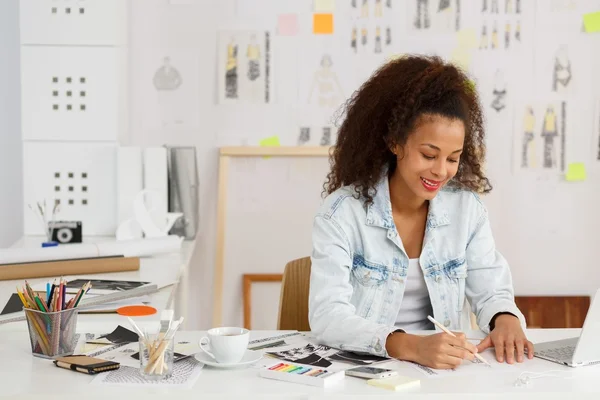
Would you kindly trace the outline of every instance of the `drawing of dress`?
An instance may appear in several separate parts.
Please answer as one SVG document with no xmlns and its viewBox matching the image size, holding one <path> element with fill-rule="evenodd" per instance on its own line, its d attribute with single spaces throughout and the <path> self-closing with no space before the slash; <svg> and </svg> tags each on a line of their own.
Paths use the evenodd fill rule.
<svg viewBox="0 0 600 400">
<path fill-rule="evenodd" d="M 367 43 L 367 30 L 364 26 L 361 30 L 361 43 L 364 47 Z"/>
<path fill-rule="evenodd" d="M 510 23 L 507 23 L 505 26 L 505 49 L 509 47 L 510 40 L 511 28 Z"/>
<path fill-rule="evenodd" d="M 544 118 L 543 126 L 541 135 L 544 139 L 544 144 L 543 167 L 546 168 L 552 168 L 556 166 L 556 160 L 554 139 L 558 136 L 557 125 L 557 118 L 553 107 L 549 106 L 546 111 Z"/>
<path fill-rule="evenodd" d="M 566 46 L 561 46 L 555 58 L 554 68 L 553 75 L 553 81 L 552 90 L 557 91 L 559 87 L 558 86 L 559 82 L 563 88 L 567 87 L 572 77 L 570 60 L 568 58 Z"/>
<path fill-rule="evenodd" d="M 325 54 L 322 58 L 320 64 L 320 68 L 314 73 L 313 80 L 309 94 L 308 103 L 313 104 L 313 94 L 316 90 L 318 93 L 318 104 L 320 107 L 333 108 L 339 105 L 342 100 L 343 93 L 335 72 L 331 69 L 332 65 L 332 61 L 329 55 Z"/>
<path fill-rule="evenodd" d="M 450 0 L 439 0 L 438 10 L 437 12 L 442 18 L 444 28 L 450 29 L 449 28 L 451 27 L 452 19 L 451 10 L 452 12 Z"/>
<path fill-rule="evenodd" d="M 528 106 L 526 112 L 524 119 L 523 131 L 524 133 L 522 147 L 522 154 L 521 167 L 525 168 L 534 167 L 536 166 L 534 164 L 529 162 L 536 160 L 533 154 L 534 146 L 534 136 L 535 118 L 532 107 Z"/>
<path fill-rule="evenodd" d="M 331 141 L 331 127 L 323 127 L 323 135 L 321 139 L 320 144 L 322 146 L 329 146 L 332 144 Z"/>
<path fill-rule="evenodd" d="M 517 14 L 521 12 L 521 0 L 516 0 L 516 4 L 515 11 Z"/>
<path fill-rule="evenodd" d="M 498 23 L 494 22 L 493 29 L 491 37 L 491 48 L 494 49 L 498 48 L 498 37 L 497 24 Z"/>
<path fill-rule="evenodd" d="M 414 25 L 416 29 L 427 29 L 430 27 L 429 8 L 429 0 L 417 0 L 417 7 L 416 16 L 415 20 Z"/>
<path fill-rule="evenodd" d="M 375 17 L 382 17 L 383 13 L 383 9 L 382 0 L 375 0 L 374 13 Z"/>
<path fill-rule="evenodd" d="M 248 69 L 247 76 L 250 81 L 255 81 L 260 75 L 260 65 L 259 67 L 260 52 L 258 44 L 255 43 L 255 39 L 253 36 L 251 44 L 248 45 L 247 51 L 248 65 Z"/>
<path fill-rule="evenodd" d="M 482 13 L 483 13 L 488 10 L 487 9 L 488 1 L 486 0 L 482 0 Z"/>
<path fill-rule="evenodd" d="M 355 26 L 352 30 L 351 39 L 351 47 L 354 51 L 356 54 L 357 50 L 357 30 Z"/>
<path fill-rule="evenodd" d="M 455 30 L 458 31 L 460 30 L 460 24 L 461 6 L 461 0 L 456 0 L 456 4 L 455 23 Z"/>
<path fill-rule="evenodd" d="M 520 41 L 521 38 L 520 33 L 520 21 L 517 21 L 515 31 L 515 39 L 518 41 Z"/>
<path fill-rule="evenodd" d="M 225 79 L 225 97 L 227 98 L 234 99 L 238 97 L 238 83 L 237 64 L 237 60 L 238 46 L 233 44 L 233 40 L 227 47 L 227 57 Z"/>
<path fill-rule="evenodd" d="M 512 13 L 512 0 L 505 0 L 505 14 Z"/>
<path fill-rule="evenodd" d="M 386 36 L 385 43 L 386 45 L 390 45 L 392 40 L 391 35 L 391 29 L 390 27 L 386 27 Z"/>
<path fill-rule="evenodd" d="M 497 70 L 495 74 L 495 81 L 493 93 L 494 97 L 491 106 L 496 112 L 499 112 L 506 107 L 505 103 L 506 91 L 503 73 L 501 70 Z"/>
<path fill-rule="evenodd" d="M 158 68 L 153 77 L 153 84 L 158 93 L 158 101 L 160 112 L 161 124 L 164 126 L 178 122 L 177 120 L 178 104 L 176 100 L 175 93 L 182 83 L 182 78 L 178 70 L 171 65 L 170 57 L 164 57 L 162 66 Z"/>
<path fill-rule="evenodd" d="M 302 145 L 309 142 L 310 140 L 310 128 L 308 127 L 301 127 L 300 130 L 300 134 L 298 140 L 298 145 Z"/>
<path fill-rule="evenodd" d="M 388 8 L 392 8 L 392 0 L 386 0 L 386 7 Z"/>
<path fill-rule="evenodd" d="M 381 45 L 381 39 L 380 28 L 378 27 L 376 28 L 375 41 L 375 45 L 374 52 L 377 53 L 381 53 L 382 50 Z"/>
<path fill-rule="evenodd" d="M 488 47 L 487 28 L 486 24 L 482 26 L 482 31 L 481 36 L 479 49 L 487 49 Z"/>
<path fill-rule="evenodd" d="M 491 0 L 491 13 L 499 13 L 499 11 L 498 0 Z"/>
<path fill-rule="evenodd" d="M 368 17 L 369 13 L 368 8 L 368 0 L 363 0 L 362 6 L 361 9 L 361 17 L 365 18 Z"/>
<path fill-rule="evenodd" d="M 351 2 L 351 6 L 354 8 L 358 7 L 357 6 L 356 0 L 352 0 Z"/>
<path fill-rule="evenodd" d="M 451 5 L 450 0 L 439 0 L 438 12 L 441 12 L 446 10 L 450 8 Z"/>
</svg>

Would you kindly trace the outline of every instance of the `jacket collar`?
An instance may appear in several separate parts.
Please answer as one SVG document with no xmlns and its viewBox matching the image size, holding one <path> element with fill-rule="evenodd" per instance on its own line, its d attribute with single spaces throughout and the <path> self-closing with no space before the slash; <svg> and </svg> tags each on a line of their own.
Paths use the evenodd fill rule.
<svg viewBox="0 0 600 400">
<path fill-rule="evenodd" d="M 392 213 L 392 209 L 390 197 L 388 175 L 386 171 L 375 186 L 377 192 L 373 198 L 373 202 L 367 206 L 366 225 L 377 226 L 388 229 L 395 228 Z M 449 214 L 445 204 L 444 198 L 446 194 L 444 188 L 430 201 L 427 219 L 427 229 L 450 224 Z"/>
</svg>

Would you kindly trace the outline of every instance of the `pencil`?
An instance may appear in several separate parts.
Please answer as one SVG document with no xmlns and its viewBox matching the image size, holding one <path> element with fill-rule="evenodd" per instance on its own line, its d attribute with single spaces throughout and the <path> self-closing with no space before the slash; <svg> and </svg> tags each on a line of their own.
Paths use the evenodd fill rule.
<svg viewBox="0 0 600 400">
<path fill-rule="evenodd" d="M 457 337 L 453 333 L 440 323 L 432 317 L 428 315 L 428 319 L 438 327 L 446 333 L 452 336 L 453 337 Z M 479 354 L 477 353 L 473 353 L 475 357 L 479 359 L 482 362 L 486 364 L 491 367 L 491 364 L 486 360 Z"/>
</svg>

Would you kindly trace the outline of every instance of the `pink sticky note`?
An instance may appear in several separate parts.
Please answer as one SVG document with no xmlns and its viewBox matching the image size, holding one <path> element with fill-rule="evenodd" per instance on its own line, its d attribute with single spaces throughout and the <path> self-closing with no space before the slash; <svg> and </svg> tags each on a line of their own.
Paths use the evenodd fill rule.
<svg viewBox="0 0 600 400">
<path fill-rule="evenodd" d="M 278 16 L 278 26 L 277 31 L 279 35 L 288 36 L 295 36 L 298 32 L 298 21 L 297 14 L 282 14 Z"/>
</svg>

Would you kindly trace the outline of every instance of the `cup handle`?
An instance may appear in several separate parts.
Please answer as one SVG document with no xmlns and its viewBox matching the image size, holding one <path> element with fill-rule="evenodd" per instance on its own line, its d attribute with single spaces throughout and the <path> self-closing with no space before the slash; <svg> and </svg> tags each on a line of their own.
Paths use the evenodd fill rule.
<svg viewBox="0 0 600 400">
<path fill-rule="evenodd" d="M 204 337 L 199 340 L 199 345 L 202 351 L 203 351 L 216 361 L 216 359 L 214 355 L 204 347 L 210 343 L 210 341 L 208 337 Z M 203 341 L 206 341 L 206 343 L 203 343 Z"/>
</svg>

